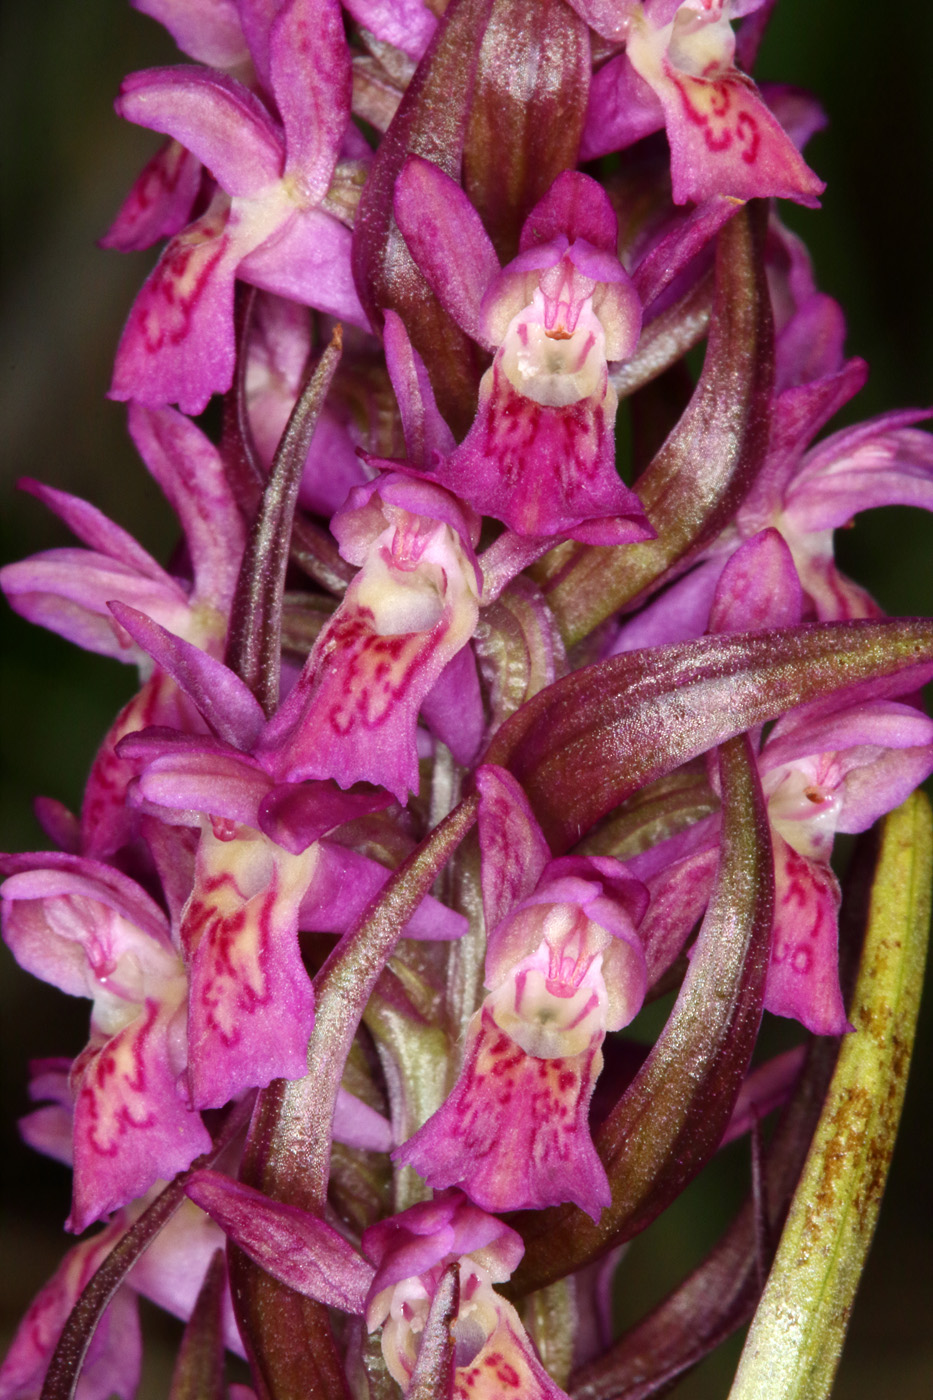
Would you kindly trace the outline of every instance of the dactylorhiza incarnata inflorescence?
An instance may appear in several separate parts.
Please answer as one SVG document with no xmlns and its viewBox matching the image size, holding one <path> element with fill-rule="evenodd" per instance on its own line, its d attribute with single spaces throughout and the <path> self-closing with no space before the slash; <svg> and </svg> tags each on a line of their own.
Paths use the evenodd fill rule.
<svg viewBox="0 0 933 1400">
<path fill-rule="evenodd" d="M 865 363 L 845 357 L 842 311 L 816 284 L 805 246 L 780 222 L 776 198 L 815 206 L 824 186 L 801 152 L 824 118 L 814 99 L 749 77 L 770 4 L 755 0 L 139 0 L 191 61 L 128 76 L 117 112 L 165 136 L 102 241 L 122 252 L 164 243 L 119 340 L 111 388 L 140 456 L 179 519 L 183 540 L 169 570 L 92 505 L 48 485 L 24 483 L 79 541 L 5 567 L 0 582 L 13 609 L 84 647 L 138 666 L 141 685 L 99 747 L 79 815 L 44 797 L 36 808 L 54 850 L 2 856 L 3 938 L 22 968 L 91 1004 L 89 1040 L 77 1056 L 35 1063 L 25 1140 L 73 1167 L 72 1248 L 30 1309 L 0 1370 L 0 1400 L 129 1400 L 140 1380 L 139 1294 L 187 1320 L 171 1396 L 356 1399 L 652 1396 L 758 1311 L 733 1394 L 744 1400 L 788 1266 L 777 1239 L 790 1236 L 852 1055 L 909 1041 L 910 1026 L 866 1003 L 885 985 L 873 940 L 897 902 L 877 903 L 896 851 L 913 851 L 907 931 L 923 924 L 925 807 L 911 796 L 933 769 L 933 726 L 918 697 L 933 672 L 933 622 L 891 618 L 834 563 L 833 531 L 885 503 L 933 508 L 933 442 L 917 409 L 822 433 L 866 379 Z M 691 1278 L 620 1338 L 611 1307 L 624 1244 L 655 1220 L 728 1141 L 751 1137 L 750 1204 Z M 836 833 L 866 833 L 886 818 L 872 897 L 872 838 L 857 844 L 845 893 L 831 864 Z M 800 1324 L 830 1383 L 844 1325 L 819 1322 L 816 1305 Z M 798 1024 L 792 1048 L 770 1058 L 757 1044 L 764 1011 Z M 626 1031 L 647 1001 L 677 993 L 655 1042 Z M 896 1111 L 857 1140 L 843 1167 L 857 1192 L 860 1144 L 896 1129 Z M 700 375 L 683 394 L 684 356 L 705 340 Z M 904 1055 L 891 1063 L 885 1102 L 900 1102 Z M 855 977 L 864 930 L 874 980 Z M 219 398 L 213 437 L 194 419 Z M 909 817 L 913 843 L 889 834 Z"/>
</svg>

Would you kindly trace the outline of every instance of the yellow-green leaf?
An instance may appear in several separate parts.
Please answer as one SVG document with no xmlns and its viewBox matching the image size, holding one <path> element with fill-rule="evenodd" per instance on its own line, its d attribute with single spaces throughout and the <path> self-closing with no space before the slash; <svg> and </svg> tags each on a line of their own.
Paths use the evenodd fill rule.
<svg viewBox="0 0 933 1400">
<path fill-rule="evenodd" d="M 872 1237 L 898 1125 L 914 1036 L 930 924 L 933 823 L 929 802 L 919 791 L 886 819 L 872 892 L 865 942 L 851 1016 L 856 1031 L 844 1039 L 831 1085 L 763 1297 L 747 1339 L 729 1400 L 820 1400 L 830 1394 L 855 1294 Z"/>
</svg>

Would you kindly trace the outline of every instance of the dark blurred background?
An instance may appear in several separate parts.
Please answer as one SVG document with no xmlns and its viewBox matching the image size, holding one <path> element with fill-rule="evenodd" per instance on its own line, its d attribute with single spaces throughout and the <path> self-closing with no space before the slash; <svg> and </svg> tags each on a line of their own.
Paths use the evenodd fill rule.
<svg viewBox="0 0 933 1400">
<path fill-rule="evenodd" d="M 117 120 L 110 105 L 124 73 L 178 58 L 163 30 L 119 0 L 46 0 L 40 5 L 6 5 L 2 11 L 3 111 L 2 223 L 3 297 L 0 319 L 0 516 L 2 561 L 72 541 L 36 502 L 13 491 L 15 479 L 28 473 L 93 501 L 166 561 L 174 540 L 170 514 L 133 454 L 125 433 L 123 408 L 103 398 L 122 321 L 154 258 L 101 252 L 94 246 L 158 138 Z M 933 201 L 933 120 L 930 103 L 933 8 L 919 0 L 871 13 L 839 0 L 780 0 L 756 70 L 758 77 L 795 83 L 820 95 L 831 123 L 808 147 L 808 161 L 829 182 L 821 213 L 784 206 L 786 220 L 809 242 L 821 286 L 841 301 L 849 320 L 848 350 L 869 359 L 870 383 L 839 423 L 933 400 Z M 922 1013 L 919 1045 L 887 1196 L 834 1395 L 843 1400 L 883 1396 L 925 1400 L 933 1390 L 933 1221 L 928 1097 L 933 1069 L 933 1008 Z M 1 850 L 46 846 L 30 812 L 33 795 L 48 793 L 76 809 L 95 746 L 135 684 L 132 672 L 22 623 L 4 607 L 0 611 L 3 656 Z M 86 1041 L 87 1008 L 24 976 L 4 948 L 0 952 L 2 1035 L 2 1226 L 6 1266 L 0 1273 L 0 1346 L 5 1344 L 27 1303 L 54 1268 L 67 1242 L 57 1227 L 69 1207 L 67 1173 L 22 1148 L 12 1125 L 25 1108 L 26 1063 L 31 1057 L 75 1053 Z M 933 520 L 903 508 L 865 515 L 838 542 L 843 563 L 894 615 L 933 612 Z M 626 1273 L 629 1311 L 636 1315 L 662 1294 L 708 1247 L 728 1215 L 728 1195 L 744 1168 L 737 1156 L 634 1245 Z M 736 1347 L 692 1376 L 677 1393 L 686 1400 L 713 1400 L 727 1393 Z M 156 1345 L 142 1393 L 146 1400 L 166 1394 L 172 1327 L 149 1318 Z"/>
</svg>

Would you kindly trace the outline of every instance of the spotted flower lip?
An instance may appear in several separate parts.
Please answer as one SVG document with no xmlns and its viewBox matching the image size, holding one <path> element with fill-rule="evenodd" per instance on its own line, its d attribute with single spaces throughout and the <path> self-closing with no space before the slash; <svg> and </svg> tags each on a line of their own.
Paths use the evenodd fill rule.
<svg viewBox="0 0 933 1400">
<path fill-rule="evenodd" d="M 831 698 L 789 711 L 778 720 L 758 752 L 758 767 L 767 804 L 775 862 L 775 909 L 772 958 L 765 987 L 765 1009 L 796 1019 L 815 1034 L 838 1035 L 850 1028 L 839 984 L 837 947 L 840 889 L 829 862 L 836 832 L 862 832 L 881 816 L 894 809 L 933 769 L 933 723 L 914 706 L 897 699 L 868 695 L 841 702 Z M 772 528 L 750 538 L 732 555 L 716 580 L 709 616 L 710 630 L 725 631 L 799 623 L 804 597 L 790 549 L 778 531 Z M 667 933 L 678 927 L 683 942 L 708 879 L 708 843 L 715 843 L 717 818 L 709 818 L 687 833 L 668 842 L 667 862 L 673 889 L 682 881 L 683 903 L 673 913 Z M 632 860 L 632 872 L 651 882 L 664 858 L 664 847 Z"/>
<path fill-rule="evenodd" d="M 477 414 L 466 438 L 454 451 L 435 459 L 434 476 L 480 511 L 494 515 L 522 536 L 566 536 L 598 544 L 629 543 L 654 534 L 635 494 L 624 486 L 615 470 L 613 433 L 617 399 L 608 377 L 607 361 L 629 358 L 636 346 L 641 323 L 641 302 L 617 256 L 617 217 L 597 183 L 574 171 L 562 173 L 524 221 L 518 256 L 501 270 L 491 241 L 466 195 L 455 182 L 427 160 L 411 156 L 399 177 L 395 197 L 396 218 L 413 255 L 444 306 L 470 336 L 496 351 L 493 363 L 482 379 Z"/>
<path fill-rule="evenodd" d="M 419 785 L 415 730 L 419 709 L 445 677 L 460 691 L 459 715 L 453 726 L 446 718 L 449 708 L 442 699 L 431 715 L 456 753 L 471 757 L 481 738 L 481 713 L 475 668 L 469 656 L 460 656 L 475 628 L 481 582 L 475 560 L 476 516 L 440 486 L 393 474 L 354 491 L 332 525 L 345 559 L 362 565 L 336 613 L 322 632 L 297 683 L 264 734 L 260 753 L 279 782 L 332 776 L 343 788 L 362 780 L 386 787 L 401 801 Z"/>
<path fill-rule="evenodd" d="M 286 0 L 271 24 L 262 53 L 252 44 L 258 70 L 266 75 L 276 108 L 274 115 L 245 85 L 222 73 L 192 66 L 149 70 L 126 79 L 116 107 L 123 117 L 172 136 L 211 170 L 218 188 L 206 212 L 173 237 L 131 311 L 117 354 L 111 397 L 137 400 L 155 407 L 176 402 L 185 413 L 201 413 L 212 394 L 230 388 L 234 365 L 233 292 L 235 276 L 365 326 L 365 319 L 351 281 L 348 229 L 321 208 L 348 124 L 350 105 L 350 62 L 337 0 Z M 323 94 L 302 75 L 310 63 Z"/>
<path fill-rule="evenodd" d="M 603 1062 L 600 1047 L 607 1031 L 626 1025 L 640 1009 L 646 988 L 646 960 L 636 929 L 645 912 L 649 894 L 619 860 L 570 856 L 554 861 L 518 783 L 504 770 L 485 764 L 478 771 L 484 905 L 489 932 L 484 983 L 491 990 L 469 1024 L 462 1069 L 453 1091 L 436 1114 L 392 1154 L 395 1160 L 412 1166 L 436 1189 L 457 1186 L 486 1210 L 539 1208 L 571 1200 L 597 1218 L 610 1199 L 607 1177 L 590 1138 L 587 1110 Z"/>
<path fill-rule="evenodd" d="M 646 0 L 570 0 L 573 7 L 596 31 L 613 40 L 625 40 L 625 52 L 607 63 L 594 78 L 581 156 L 586 160 L 624 147 L 664 126 L 670 146 L 674 202 L 680 204 L 725 195 L 741 199 L 781 196 L 813 207 L 826 186 L 806 165 L 793 143 L 764 102 L 753 81 L 734 66 L 735 37 L 728 20 L 754 13 L 765 0 Z"/>
<path fill-rule="evenodd" d="M 69 1225 L 76 1232 L 142 1194 L 160 1177 L 171 1177 L 210 1146 L 210 1134 L 186 1100 L 183 1075 L 188 1059 L 183 1017 L 187 992 L 185 967 L 164 914 L 132 880 L 100 862 L 48 852 L 2 858 L 2 868 L 9 877 L 2 886 L 4 938 L 21 965 L 72 995 L 89 997 L 93 1004 L 90 1041 L 71 1069 L 71 1084 L 74 1095 L 74 1195 Z"/>
</svg>

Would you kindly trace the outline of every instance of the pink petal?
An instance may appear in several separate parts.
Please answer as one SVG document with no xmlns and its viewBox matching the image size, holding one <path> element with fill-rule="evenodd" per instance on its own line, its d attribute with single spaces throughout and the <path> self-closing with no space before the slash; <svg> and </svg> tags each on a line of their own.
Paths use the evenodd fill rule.
<svg viewBox="0 0 933 1400">
<path fill-rule="evenodd" d="M 795 475 L 799 471 L 801 454 L 822 426 L 864 385 L 868 370 L 864 361 L 854 359 L 846 362 L 839 370 L 811 383 L 792 385 L 783 391 L 773 403 L 769 451 L 761 472 L 737 514 L 736 522 L 744 535 L 749 535 L 771 523 L 776 513 L 783 509 L 785 496 Z"/>
<path fill-rule="evenodd" d="M 929 777 L 933 769 L 933 743 L 929 740 L 921 746 L 891 749 L 884 752 L 873 762 L 863 764 L 849 771 L 844 783 L 842 808 L 837 829 L 842 832 L 862 832 L 900 804 Z"/>
<path fill-rule="evenodd" d="M 227 226 L 229 206 L 221 194 L 201 218 L 171 240 L 134 303 L 118 346 L 110 397 L 119 400 L 135 399 L 154 408 L 177 402 L 184 413 L 200 414 L 213 394 L 226 391 L 232 382 L 235 353 L 233 326 L 233 294 L 235 270 L 243 254 Z"/>
<path fill-rule="evenodd" d="M 90 1044 L 75 1064 L 72 1077 L 76 1095 L 74 1126 L 74 1192 L 69 1227 L 78 1233 L 94 1220 L 144 1194 L 158 1179 L 170 1179 L 211 1146 L 211 1139 L 198 1114 L 187 1106 L 178 1087 L 179 1068 L 172 1053 L 172 1021 L 179 1007 L 148 999 L 135 1020 L 102 1044 Z"/>
<path fill-rule="evenodd" d="M 39 796 L 34 799 L 33 808 L 36 819 L 45 834 L 55 847 L 70 854 L 79 854 L 81 850 L 81 832 L 79 820 L 64 804 L 53 798 Z"/>
<path fill-rule="evenodd" d="M 605 1172 L 592 1144 L 587 1119 L 588 1104 L 603 1058 L 597 1046 L 573 1057 L 545 1060 L 529 1055 L 500 1030 L 485 1006 L 472 1023 L 460 1078 L 445 1103 L 419 1131 L 391 1155 L 397 1163 L 411 1166 L 435 1189 L 458 1185 L 482 1208 L 493 1212 L 544 1207 L 572 1200 L 595 1219 L 611 1199 Z"/>
<path fill-rule="evenodd" d="M 838 373 L 843 364 L 846 327 L 842 309 L 833 298 L 821 293 L 814 293 L 804 303 L 777 337 L 775 349 L 775 391 L 779 394 L 788 388 L 809 383 Z"/>
<path fill-rule="evenodd" d="M 296 209 L 295 213 L 277 232 L 245 257 L 239 269 L 241 279 L 265 290 L 323 311 L 367 329 L 368 323 L 359 301 L 351 272 L 350 259 L 351 232 L 335 219 L 318 209 Z"/>
<path fill-rule="evenodd" d="M 697 567 L 652 599 L 632 617 L 624 620 L 608 654 L 612 655 L 647 647 L 665 646 L 703 636 L 707 629 L 710 611 L 723 564 L 721 559 L 714 559 Z"/>
<path fill-rule="evenodd" d="M 801 621 L 803 609 L 803 592 L 789 547 L 776 529 L 770 527 L 746 541 L 727 562 L 718 580 L 709 618 L 709 632 L 737 631 L 741 632 L 796 625 Z"/>
<path fill-rule="evenodd" d="M 862 510 L 896 504 L 933 510 L 933 435 L 911 425 L 929 417 L 930 413 L 913 410 L 891 414 L 829 437 L 805 458 L 801 470 L 790 483 L 787 495 L 788 516 L 799 529 L 810 532 L 841 527 Z"/>
<path fill-rule="evenodd" d="M 504 1282 L 519 1264 L 525 1247 L 516 1231 L 471 1203 L 460 1190 L 451 1190 L 419 1203 L 397 1215 L 384 1218 L 365 1230 L 362 1241 L 365 1255 L 378 1266 L 366 1305 L 372 1304 L 379 1292 L 411 1277 L 433 1270 L 450 1256 L 482 1255 L 493 1282 Z"/>
<path fill-rule="evenodd" d="M 245 543 L 243 520 L 230 491 L 220 453 L 198 427 L 172 408 L 153 409 L 131 402 L 129 409 L 129 431 L 138 450 L 180 521 L 187 542 L 194 579 L 193 594 L 225 614 L 231 604 Z"/>
<path fill-rule="evenodd" d="M 91 550 L 120 563 L 146 577 L 167 587 L 182 591 L 156 560 L 134 538 L 95 507 L 82 499 L 29 478 L 22 478 L 18 484 L 21 489 L 34 496 L 63 521 L 77 538 Z"/>
<path fill-rule="evenodd" d="M 590 160 L 613 151 L 622 150 L 664 126 L 664 110 L 655 92 L 635 70 L 624 53 L 612 59 L 594 74 L 590 91 L 585 128 L 581 145 L 580 160 Z"/>
<path fill-rule="evenodd" d="M 351 66 L 340 6 L 336 0 L 286 0 L 272 25 L 269 37 L 270 83 L 285 130 L 286 159 L 285 174 L 298 181 L 303 199 L 317 205 L 327 191 L 350 114 Z"/>
<path fill-rule="evenodd" d="M 256 832 L 223 843 L 205 829 L 198 852 L 196 884 L 183 916 L 181 936 L 189 962 L 190 985 L 188 1015 L 189 1073 L 193 1103 L 199 1107 L 220 1107 L 245 1089 L 265 1086 L 274 1078 L 298 1078 L 306 1074 L 308 1041 L 314 1021 L 313 989 L 301 959 L 297 938 L 298 908 L 313 877 L 316 854 L 314 848 L 300 856 L 289 855 Z"/>
<path fill-rule="evenodd" d="M 101 247 L 127 252 L 148 248 L 154 243 L 179 232 L 189 221 L 193 204 L 201 188 L 202 168 L 200 161 L 178 142 L 170 139 L 144 167 L 107 232 L 99 241 Z"/>
<path fill-rule="evenodd" d="M 44 1105 L 19 1120 L 18 1126 L 21 1137 L 33 1149 L 70 1167 L 73 1159 L 73 1096 L 69 1081 L 71 1062 L 68 1058 L 52 1058 L 31 1061 L 29 1066 L 30 1078 L 28 1089 L 30 1101 Z"/>
<path fill-rule="evenodd" d="M 110 976 L 126 953 L 143 972 L 154 977 L 172 973 L 174 956 L 166 915 L 132 879 L 94 859 L 51 852 L 41 852 L 2 857 L 2 869 L 11 877 L 2 885 L 4 937 L 22 967 L 71 995 L 93 996 L 98 976 Z"/>
<path fill-rule="evenodd" d="M 344 0 L 345 7 L 355 20 L 381 40 L 401 49 L 416 60 L 422 56 L 437 26 L 437 19 L 423 0 Z"/>
<path fill-rule="evenodd" d="M 277 14 L 282 5 L 282 0 L 238 0 L 239 18 L 245 36 L 256 75 L 260 83 L 267 91 L 271 89 L 269 46 L 270 30 Z"/>
<path fill-rule="evenodd" d="M 624 41 L 628 21 L 631 11 L 642 8 L 631 0 L 568 0 L 571 6 L 591 28 L 604 37 L 616 41 Z"/>
<path fill-rule="evenodd" d="M 437 166 L 419 156 L 410 156 L 395 185 L 394 206 L 395 216 L 412 256 L 446 310 L 470 336 L 486 344 L 479 311 L 484 294 L 500 269 L 495 250 L 479 216 L 460 186 Z"/>
<path fill-rule="evenodd" d="M 467 645 L 450 660 L 425 698 L 422 705 L 422 719 L 434 735 L 447 745 L 456 761 L 465 766 L 471 766 L 477 755 L 485 728 L 485 718 L 475 658 L 471 648 Z"/>
<path fill-rule="evenodd" d="M 363 815 L 382 810 L 391 805 L 390 795 L 378 789 L 345 794 L 330 782 L 309 782 L 295 784 L 280 784 L 272 787 L 261 799 L 258 811 L 258 825 L 272 840 L 294 854 L 299 854 L 314 842 L 341 825 Z"/>
<path fill-rule="evenodd" d="M 933 720 L 911 705 L 888 700 L 879 700 L 852 706 L 822 702 L 786 713 L 776 724 L 761 754 L 760 767 L 762 773 L 811 754 L 834 754 L 837 764 L 846 757 L 840 751 L 864 749 L 906 749 L 933 744 Z"/>
<path fill-rule="evenodd" d="M 391 1124 L 384 1116 L 341 1087 L 337 1095 L 333 1128 L 334 1140 L 366 1150 L 388 1152 L 394 1144 Z"/>
<path fill-rule="evenodd" d="M 647 982 L 650 987 L 676 961 L 705 910 L 714 881 L 719 856 L 718 843 L 676 861 L 653 875 L 643 872 L 637 856 L 630 864 L 631 870 L 641 873 L 647 884 L 651 898 L 647 913 L 638 930 L 645 949 Z M 710 837 L 715 841 L 714 829 Z"/>
<path fill-rule="evenodd" d="M 685 218 L 681 215 L 668 233 L 653 242 L 640 259 L 633 272 L 633 284 L 641 301 L 646 308 L 669 287 L 674 280 L 710 242 L 726 222 L 736 213 L 738 208 L 735 201 L 725 196 L 714 196 L 689 213 Z"/>
<path fill-rule="evenodd" d="M 265 724 L 265 714 L 252 693 L 236 674 L 199 648 L 166 630 L 141 613 L 115 602 L 111 610 L 117 619 L 163 670 L 169 673 L 195 704 L 218 737 L 245 751 L 249 751 Z"/>
<path fill-rule="evenodd" d="M 148 803 L 177 810 L 208 814 L 212 817 L 254 827 L 258 826 L 257 808 L 271 786 L 269 778 L 257 765 L 237 756 L 194 753 L 156 757 L 140 776 L 138 790 Z"/>
<path fill-rule="evenodd" d="M 166 0 L 131 0 L 134 8 L 156 19 L 168 30 L 181 50 L 195 60 L 214 68 L 232 69 L 246 63 L 249 57 L 240 23 L 236 0 Z"/>
<path fill-rule="evenodd" d="M 321 932 L 346 933 L 356 926 L 367 908 L 383 887 L 391 872 L 377 861 L 334 841 L 322 839 L 317 846 L 317 861 L 311 883 L 302 902 L 299 915 L 299 928 Z M 435 941 L 459 938 L 467 931 L 466 919 L 431 896 L 426 896 L 404 928 L 404 937 Z"/>
<path fill-rule="evenodd" d="M 839 1035 L 850 1029 L 839 985 L 837 948 L 839 893 L 838 883 L 829 869 L 798 854 L 776 832 L 772 832 L 775 860 L 775 917 L 772 950 L 765 991 L 765 1008 L 775 1014 L 795 1018 L 814 1034 Z"/>
<path fill-rule="evenodd" d="M 609 198 L 600 184 L 589 176 L 576 171 L 564 171 L 554 181 L 547 192 L 531 211 L 523 225 L 520 240 L 520 254 L 564 235 L 571 246 L 579 239 L 583 245 L 578 252 L 580 270 L 597 281 L 617 280 L 614 274 L 619 267 L 617 257 L 618 235 L 618 220 Z M 607 262 L 593 255 L 596 251 L 609 256 Z M 591 251 L 587 258 L 586 245 Z"/>
<path fill-rule="evenodd" d="M 206 166 L 222 189 L 230 195 L 254 195 L 280 178 L 283 172 L 283 144 L 281 134 L 260 101 L 245 86 L 222 73 L 187 65 L 147 70 L 129 75 L 124 81 L 115 108 L 125 119 L 174 137 Z"/>
<path fill-rule="evenodd" d="M 343 507 L 351 490 L 367 481 L 368 475 L 347 426 L 325 407 L 319 417 L 305 463 L 299 488 L 298 501 L 303 508 L 328 518 Z"/>
<path fill-rule="evenodd" d="M 137 605 L 176 627 L 185 627 L 189 616 L 188 599 L 180 586 L 166 575 L 154 579 L 122 563 L 89 550 L 66 548 L 53 550 L 7 566 L 0 573 L 0 582 L 11 606 L 19 615 L 64 637 L 87 650 L 114 657 L 124 662 L 140 664 L 140 654 L 108 615 L 108 603 L 115 598 Z"/>
<path fill-rule="evenodd" d="M 442 622 L 431 632 L 382 637 L 373 632 L 364 618 L 351 612 L 328 625 L 298 682 L 268 729 L 263 761 L 279 781 L 298 781 L 308 778 L 334 778 L 344 789 L 362 781 L 386 787 L 402 803 L 418 785 L 418 758 L 415 743 L 415 727 L 421 703 L 446 661 L 440 648 L 446 628 Z"/>
</svg>

